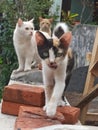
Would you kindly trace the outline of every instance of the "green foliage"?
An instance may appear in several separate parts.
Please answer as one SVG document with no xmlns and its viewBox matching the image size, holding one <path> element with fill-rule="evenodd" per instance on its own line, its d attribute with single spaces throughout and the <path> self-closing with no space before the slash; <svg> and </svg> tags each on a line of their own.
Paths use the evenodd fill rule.
<svg viewBox="0 0 98 130">
<path fill-rule="evenodd" d="M 2 88 L 8 83 L 10 75 L 13 69 L 15 69 L 17 66 L 17 60 L 13 45 L 12 38 L 13 32 L 13 28 L 12 28 L 7 20 L 3 20 L 5 21 L 2 21 L 1 27 L 0 38 L 0 50 L 1 48 L 0 55 L 0 97 L 1 99 L 1 94 L 3 90 Z"/>
<path fill-rule="evenodd" d="M 4 86 L 8 83 L 12 70 L 16 69 L 18 66 L 17 59 L 13 45 L 13 33 L 17 20 L 19 17 L 23 19 L 24 20 L 29 20 L 33 18 L 34 18 L 34 22 L 37 30 L 38 27 L 39 29 L 39 16 L 50 18 L 48 17 L 57 17 L 55 16 L 49 16 L 48 13 L 50 7 L 53 2 L 52 0 L 1 0 L 0 3 L 0 14 L 4 14 L 3 17 L 0 18 L 0 99 Z"/>
<path fill-rule="evenodd" d="M 12 24 L 10 25 L 14 25 L 14 27 L 16 23 L 18 18 L 20 17 L 21 18 L 24 20 L 29 20 L 33 18 L 36 20 L 34 20 L 35 24 L 35 25 L 38 29 L 38 18 L 39 16 L 46 17 L 52 17 L 48 15 L 49 7 L 50 9 L 52 2 L 53 4 L 53 0 L 3 0 L 3 1 L 0 8 L 1 8 L 1 11 L 4 12 L 5 16 L 7 16 L 7 20 Z"/>
<path fill-rule="evenodd" d="M 74 27 L 74 24 L 76 19 L 75 18 L 80 14 L 76 13 L 69 13 L 71 12 L 65 13 L 67 12 L 62 11 L 62 21 L 66 23 L 72 28 Z"/>
</svg>

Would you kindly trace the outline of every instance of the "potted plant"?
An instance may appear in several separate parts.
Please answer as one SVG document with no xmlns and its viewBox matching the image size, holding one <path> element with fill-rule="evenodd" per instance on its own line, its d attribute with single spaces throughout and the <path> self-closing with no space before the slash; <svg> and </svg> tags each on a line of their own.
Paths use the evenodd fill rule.
<svg viewBox="0 0 98 130">
<path fill-rule="evenodd" d="M 68 24 L 69 26 L 74 27 L 74 25 L 76 25 L 80 23 L 81 22 L 76 21 L 76 17 L 80 14 L 76 13 L 72 13 L 69 11 L 67 12 L 69 13 L 67 13 L 63 11 L 62 12 L 62 21 Z"/>
</svg>

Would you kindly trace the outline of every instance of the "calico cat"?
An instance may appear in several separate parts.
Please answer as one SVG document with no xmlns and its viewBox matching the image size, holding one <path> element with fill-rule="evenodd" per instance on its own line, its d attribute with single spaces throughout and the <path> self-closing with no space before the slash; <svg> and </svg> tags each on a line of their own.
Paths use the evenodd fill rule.
<svg viewBox="0 0 98 130">
<path fill-rule="evenodd" d="M 64 97 L 65 93 L 66 88 L 67 89 L 72 73 L 72 71 L 74 67 L 74 57 L 72 49 L 69 47 L 68 52 L 68 63 L 66 73 L 67 74 L 65 82 L 66 86 L 63 93 L 62 98 L 65 102 L 67 105 L 68 103 L 68 102 L 65 96 Z M 69 28 L 67 24 L 63 22 L 60 22 L 59 24 L 58 22 L 53 31 L 53 37 L 55 37 L 60 38 L 64 33 L 69 32 Z"/>
<path fill-rule="evenodd" d="M 47 32 L 51 37 L 51 25 L 53 21 L 53 18 L 48 18 L 50 19 L 39 17 L 40 27 L 40 31 Z"/>
<path fill-rule="evenodd" d="M 64 106 L 65 104 L 62 100 L 62 96 L 65 86 L 65 80 L 67 75 L 66 70 L 67 72 L 68 58 L 68 49 L 70 44 L 71 38 L 72 36 L 70 32 L 65 33 L 59 38 L 55 37 L 51 38 L 47 38 L 44 34 L 38 31 L 37 33 L 36 31 L 36 39 L 38 51 L 39 55 L 42 60 L 42 66 L 43 80 L 45 87 L 45 105 L 44 110 L 45 110 L 47 115 L 51 117 L 55 115 L 56 111 L 58 105 Z"/>
<path fill-rule="evenodd" d="M 34 59 L 34 54 L 36 49 L 35 48 L 35 44 L 34 44 L 32 39 L 33 39 L 34 28 L 33 19 L 29 21 L 21 21 L 23 20 L 19 18 L 14 31 L 13 38 L 13 42 L 15 50 L 17 55 L 19 66 L 17 70 L 14 70 L 15 74 L 16 72 L 25 71 L 31 70 L 31 64 Z"/>
</svg>

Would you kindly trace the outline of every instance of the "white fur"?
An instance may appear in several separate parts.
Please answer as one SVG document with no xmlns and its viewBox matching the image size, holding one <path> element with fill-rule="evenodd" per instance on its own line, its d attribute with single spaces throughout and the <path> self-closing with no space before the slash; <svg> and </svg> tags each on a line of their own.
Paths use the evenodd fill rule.
<svg viewBox="0 0 98 130">
<path fill-rule="evenodd" d="M 53 31 L 53 37 L 57 37 L 54 35 L 54 33 L 60 26 L 64 31 L 65 33 L 68 32 L 69 32 L 69 28 L 67 24 L 63 22 L 60 22 L 59 24 L 58 22 Z"/>
<path fill-rule="evenodd" d="M 49 68 L 49 67 L 46 61 L 43 60 L 42 62 L 43 68 L 43 79 L 45 87 L 45 98 L 46 100 L 44 110 L 46 110 L 47 115 L 50 116 L 54 116 L 56 112 L 56 109 L 58 105 L 64 106 L 65 104 L 61 99 L 64 89 L 65 85 L 66 71 L 68 60 L 68 56 L 66 55 L 65 59 L 60 61 L 59 61 L 57 69 L 55 69 Z"/>
<path fill-rule="evenodd" d="M 62 29 L 63 29 L 65 33 L 69 31 L 69 28 L 67 24 L 63 22 L 59 22 L 61 23 L 58 23 L 54 29 L 54 32 L 57 28 L 62 27 Z"/>
<path fill-rule="evenodd" d="M 17 70 L 14 72 L 24 71 L 31 70 L 31 64 L 34 59 L 34 55 L 35 55 L 37 49 L 35 44 L 34 41 L 33 37 L 34 33 L 34 26 L 32 22 L 32 20 L 25 22 L 23 22 L 23 23 L 20 27 L 17 22 L 16 27 L 14 31 L 13 40 L 14 47 L 17 55 L 19 66 Z M 27 30 L 24 28 L 28 28 Z M 33 27 L 33 31 L 32 29 Z"/>
</svg>

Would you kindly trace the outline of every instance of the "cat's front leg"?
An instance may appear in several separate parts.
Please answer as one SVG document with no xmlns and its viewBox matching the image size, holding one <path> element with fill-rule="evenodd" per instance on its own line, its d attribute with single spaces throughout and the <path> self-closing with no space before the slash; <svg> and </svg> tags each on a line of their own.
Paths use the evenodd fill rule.
<svg viewBox="0 0 98 130">
<path fill-rule="evenodd" d="M 25 66 L 24 71 L 30 71 L 31 70 L 31 66 L 32 60 L 30 57 L 27 57 L 25 61 Z"/>
<path fill-rule="evenodd" d="M 50 86 L 46 86 L 45 89 L 45 107 L 44 105 L 43 110 L 46 110 L 51 97 L 53 90 L 53 85 L 48 85 Z"/>
<path fill-rule="evenodd" d="M 56 114 L 56 110 L 59 102 L 63 93 L 65 84 L 63 81 L 60 81 L 56 82 L 56 83 L 54 87 L 53 93 L 49 102 L 47 106 L 46 112 L 48 116 L 52 117 L 53 116 Z"/>
<path fill-rule="evenodd" d="M 56 114 L 57 103 L 55 103 L 56 100 L 53 96 L 48 104 L 47 103 L 46 112 L 47 116 L 52 117 Z"/>
<path fill-rule="evenodd" d="M 24 61 L 25 62 L 23 58 L 19 56 L 18 57 L 18 61 L 19 65 L 18 69 L 17 69 L 12 72 L 17 73 L 24 71 L 24 63 L 25 65 Z"/>
</svg>

